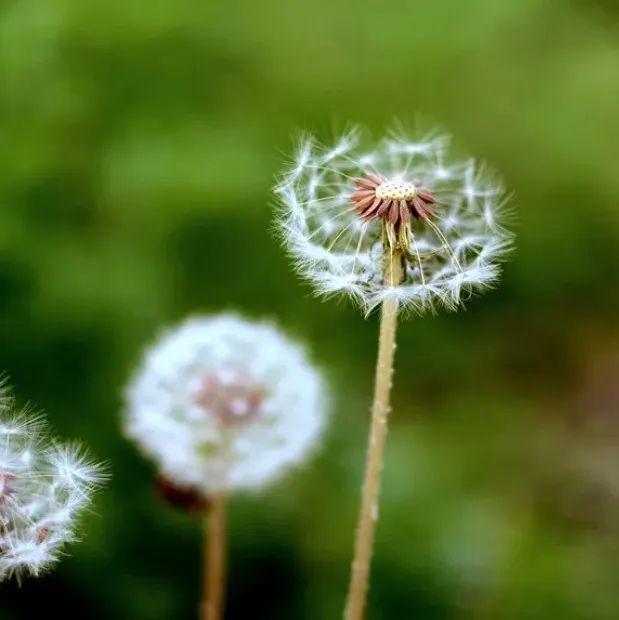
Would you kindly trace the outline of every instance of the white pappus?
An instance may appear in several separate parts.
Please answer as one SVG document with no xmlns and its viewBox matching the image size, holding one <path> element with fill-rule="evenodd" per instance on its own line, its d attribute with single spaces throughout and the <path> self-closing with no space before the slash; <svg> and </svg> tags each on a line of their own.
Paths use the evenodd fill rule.
<svg viewBox="0 0 619 620">
<path fill-rule="evenodd" d="M 501 184 L 473 160 L 450 161 L 448 154 L 450 139 L 436 132 L 413 140 L 402 131 L 392 132 L 369 150 L 361 150 L 361 131 L 353 129 L 340 137 L 333 146 L 323 146 L 311 136 L 302 136 L 293 162 L 284 173 L 275 189 L 279 204 L 278 230 L 301 275 L 311 281 L 319 294 L 346 293 L 369 312 L 388 297 L 396 297 L 403 309 L 421 314 L 442 308 L 455 309 L 474 291 L 483 289 L 495 283 L 500 271 L 500 262 L 511 246 L 512 235 L 505 230 L 506 198 Z M 385 280 L 384 260 L 386 250 L 402 257 L 402 278 L 396 282 Z"/>
<path fill-rule="evenodd" d="M 27 409 L 18 410 L 4 388 L 0 394 L 0 580 L 15 576 L 19 579 L 27 574 L 35 576 L 52 565 L 60 556 L 66 543 L 75 540 L 78 518 L 90 504 L 94 492 L 106 477 L 103 467 L 91 461 L 84 449 L 77 443 L 62 445 L 50 436 L 43 418 Z"/>
<path fill-rule="evenodd" d="M 147 352 L 126 391 L 124 426 L 126 435 L 137 443 L 143 452 L 157 463 L 161 475 L 179 487 L 193 488 L 205 495 L 242 489 L 259 488 L 302 459 L 317 443 L 325 423 L 325 390 L 322 378 L 309 362 L 303 349 L 270 324 L 249 322 L 233 313 L 207 317 L 193 317 L 163 334 Z"/>
</svg>

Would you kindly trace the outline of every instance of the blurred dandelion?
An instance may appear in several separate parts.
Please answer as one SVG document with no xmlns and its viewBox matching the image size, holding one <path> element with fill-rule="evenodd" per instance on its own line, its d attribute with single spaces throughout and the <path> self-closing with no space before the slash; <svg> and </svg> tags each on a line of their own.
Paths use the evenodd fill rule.
<svg viewBox="0 0 619 620">
<path fill-rule="evenodd" d="M 213 620 L 222 616 L 225 571 L 226 504 L 228 495 L 237 490 L 259 489 L 305 458 L 316 445 L 325 424 L 325 389 L 320 375 L 310 364 L 303 349 L 269 324 L 248 322 L 230 313 L 217 316 L 192 318 L 162 336 L 147 352 L 126 393 L 125 432 L 159 467 L 157 487 L 160 493 L 174 505 L 208 514 L 205 551 L 204 617 Z"/>
<path fill-rule="evenodd" d="M 38 575 L 58 560 L 65 544 L 76 540 L 77 519 L 91 503 L 93 493 L 106 478 L 104 468 L 90 460 L 82 446 L 77 443 L 62 445 L 50 437 L 43 418 L 26 409 L 17 411 L 4 383 L 0 390 L 0 580 L 13 576 L 19 579 L 25 575 Z"/>
<path fill-rule="evenodd" d="M 434 132 L 413 140 L 401 131 L 392 132 L 371 150 L 361 150 L 361 132 L 355 128 L 339 138 L 333 146 L 323 146 L 310 136 L 302 137 L 292 165 L 285 171 L 275 189 L 279 201 L 278 230 L 300 274 L 312 282 L 320 295 L 347 294 L 367 312 L 382 305 L 373 408 L 366 467 L 345 618 L 359 620 L 364 614 L 379 497 L 380 475 L 390 402 L 397 315 L 402 311 L 422 314 L 443 308 L 455 311 L 470 294 L 495 284 L 500 272 L 500 263 L 512 245 L 512 236 L 503 227 L 506 217 L 506 200 L 502 186 L 475 160 L 451 161 L 448 155 L 449 137 Z"/>
</svg>

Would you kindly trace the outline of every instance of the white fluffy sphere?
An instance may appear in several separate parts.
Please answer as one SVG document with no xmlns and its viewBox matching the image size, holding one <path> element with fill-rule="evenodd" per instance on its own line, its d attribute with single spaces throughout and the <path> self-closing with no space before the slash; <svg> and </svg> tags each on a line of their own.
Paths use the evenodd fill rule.
<svg viewBox="0 0 619 620">
<path fill-rule="evenodd" d="M 260 487 L 303 459 L 319 439 L 325 420 L 325 389 L 320 375 L 309 362 L 303 349 L 269 324 L 249 322 L 230 313 L 211 317 L 195 317 L 164 333 L 146 353 L 126 392 L 125 434 L 135 441 L 146 455 L 154 459 L 163 475 L 178 485 L 195 487 L 205 494 Z"/>
<path fill-rule="evenodd" d="M 278 228 L 287 249 L 301 275 L 310 281 L 321 295 L 347 294 L 368 312 L 390 297 L 397 299 L 402 309 L 421 314 L 444 308 L 455 310 L 475 291 L 484 290 L 495 283 L 500 273 L 500 264 L 511 247 L 513 237 L 505 228 L 506 198 L 502 185 L 472 159 L 461 161 L 449 158 L 449 137 L 436 133 L 413 139 L 401 131 L 394 132 L 364 151 L 361 142 L 361 133 L 355 129 L 343 135 L 331 146 L 324 146 L 309 135 L 302 138 L 292 163 L 283 174 L 276 190 L 280 206 Z M 396 221 L 402 217 L 406 220 L 391 226 L 399 240 L 391 243 L 407 255 L 402 283 L 386 284 L 384 276 L 385 219 Z M 409 209 L 419 193 L 433 203 L 427 211 Z M 383 212 L 381 204 L 391 209 Z M 369 174 L 376 182 L 365 179 Z"/>
<path fill-rule="evenodd" d="M 13 576 L 36 575 L 51 566 L 61 554 L 66 543 L 74 540 L 79 517 L 89 505 L 94 491 L 106 477 L 104 469 L 90 460 L 82 447 L 77 443 L 62 445 L 50 436 L 43 418 L 27 410 L 17 411 L 0 384 L 0 580 Z"/>
</svg>

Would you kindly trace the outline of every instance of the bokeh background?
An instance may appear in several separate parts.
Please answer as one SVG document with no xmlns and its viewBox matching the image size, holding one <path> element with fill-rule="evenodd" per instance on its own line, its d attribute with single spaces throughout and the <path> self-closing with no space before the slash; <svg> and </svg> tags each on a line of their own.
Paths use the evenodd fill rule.
<svg viewBox="0 0 619 620">
<path fill-rule="evenodd" d="M 354 120 L 378 134 L 395 119 L 441 124 L 455 134 L 458 147 L 491 163 L 513 191 L 518 220 L 518 249 L 497 291 L 471 301 L 466 311 L 401 324 L 393 414 L 368 618 L 376 619 L 475 620 L 534 619 L 597 620 L 619 618 L 619 182 L 619 5 L 613 1 L 559 0 L 375 1 L 331 0 L 210 2 L 203 0 L 1 0 L 0 11 L 0 367 L 10 374 L 18 395 L 44 408 L 59 435 L 84 439 L 97 457 L 111 462 L 113 480 L 86 521 L 82 540 L 50 575 L 22 584 L 2 584 L 0 618 L 20 620 L 59 614 L 69 618 L 168 620 L 195 618 L 199 590 L 200 522 L 163 505 L 152 492 L 152 469 L 119 434 L 122 389 L 142 349 L 160 329 L 192 313 L 238 308 L 251 317 L 273 317 L 292 335 L 304 340 L 329 377 L 334 403 L 329 432 L 316 459 L 264 493 L 233 499 L 228 618 L 310 620 L 340 618 L 347 582 L 370 403 L 377 323 L 345 303 L 321 303 L 292 272 L 272 233 L 272 183 L 299 127 L 313 129 L 326 139 Z"/>
</svg>

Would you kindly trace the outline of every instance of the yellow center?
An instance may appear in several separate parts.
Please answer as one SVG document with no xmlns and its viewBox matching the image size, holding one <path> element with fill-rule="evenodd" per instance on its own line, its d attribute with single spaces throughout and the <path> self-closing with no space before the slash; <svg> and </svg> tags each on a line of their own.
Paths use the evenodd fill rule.
<svg viewBox="0 0 619 620">
<path fill-rule="evenodd" d="M 401 181 L 387 181 L 378 186 L 375 191 L 377 198 L 385 200 L 403 200 L 407 201 L 413 199 L 416 194 L 416 188 L 413 183 Z"/>
</svg>

